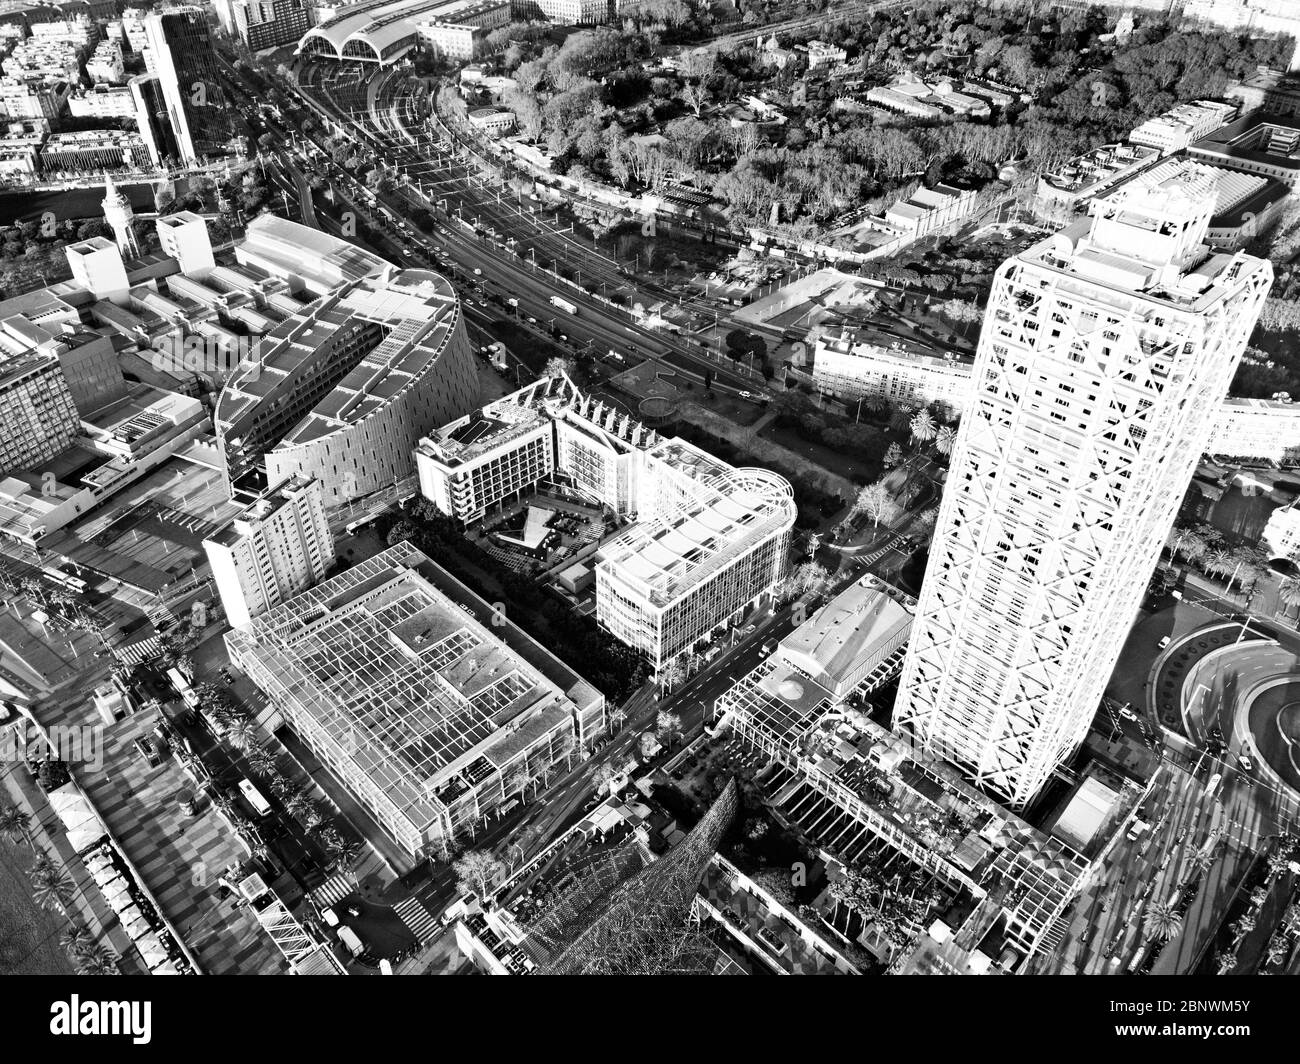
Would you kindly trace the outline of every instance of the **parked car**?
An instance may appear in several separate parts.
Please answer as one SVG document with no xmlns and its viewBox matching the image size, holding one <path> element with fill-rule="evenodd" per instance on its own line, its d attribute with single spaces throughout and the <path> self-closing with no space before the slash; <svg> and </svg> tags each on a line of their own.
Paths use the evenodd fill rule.
<svg viewBox="0 0 1300 1064">
<path fill-rule="evenodd" d="M 1166 648 L 1171 641 L 1171 636 L 1166 635 L 1158 642 L 1158 649 L 1162 650 Z"/>
</svg>

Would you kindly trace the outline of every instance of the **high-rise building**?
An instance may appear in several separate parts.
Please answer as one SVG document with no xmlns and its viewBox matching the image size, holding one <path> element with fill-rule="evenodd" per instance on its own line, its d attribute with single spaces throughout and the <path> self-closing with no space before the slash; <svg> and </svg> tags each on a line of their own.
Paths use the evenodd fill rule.
<svg viewBox="0 0 1300 1064">
<path fill-rule="evenodd" d="M 1029 802 L 1086 733 L 1271 282 L 1270 264 L 1246 255 L 1218 252 L 1202 243 L 1216 200 L 1213 174 L 1190 162 L 1176 174 L 1156 181 L 1142 174 L 1083 219 L 1004 263 L 993 284 L 974 370 L 976 394 L 959 430 L 901 682 L 894 721 L 912 732 L 925 750 L 957 764 L 981 786 L 1017 805 Z"/>
<path fill-rule="evenodd" d="M 78 433 L 80 425 L 77 411 L 57 358 L 52 355 L 33 352 L 10 358 L 0 352 L 0 476 L 32 467 L 38 463 L 52 459 L 68 448 Z"/>
<path fill-rule="evenodd" d="M 130 78 L 128 88 L 132 97 L 137 126 L 152 161 L 156 165 L 161 165 L 168 160 L 176 160 L 180 158 L 179 144 L 168 113 L 168 104 L 158 77 L 152 73 Z"/>
<path fill-rule="evenodd" d="M 334 544 L 325 513 L 319 480 L 295 478 L 248 498 L 247 505 L 223 530 L 203 542 L 226 616 L 233 627 L 247 629 L 253 618 L 323 579 L 335 558 Z"/>
<path fill-rule="evenodd" d="M 181 8 L 150 15 L 145 21 L 148 47 L 165 104 L 166 116 L 176 141 L 176 161 L 183 165 L 193 165 L 204 157 L 228 154 L 235 131 L 231 117 L 232 110 L 222 89 L 216 53 L 204 12 L 198 8 Z"/>
<path fill-rule="evenodd" d="M 249 49 L 255 52 L 297 43 L 312 25 L 310 10 L 304 0 L 236 0 L 230 7 L 234 32 L 242 39 Z"/>
</svg>

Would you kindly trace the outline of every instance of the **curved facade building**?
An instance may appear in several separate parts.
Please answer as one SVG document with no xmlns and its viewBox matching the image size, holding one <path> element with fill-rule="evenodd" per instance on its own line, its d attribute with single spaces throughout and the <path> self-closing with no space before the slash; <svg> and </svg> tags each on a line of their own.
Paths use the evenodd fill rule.
<svg viewBox="0 0 1300 1064">
<path fill-rule="evenodd" d="M 342 282 L 270 331 L 230 378 L 217 403 L 215 422 L 231 482 L 259 473 L 272 485 L 294 476 L 319 479 L 327 507 L 389 487 L 414 471 L 413 451 L 422 436 L 473 408 L 477 394 L 476 370 L 458 301 L 449 282 L 436 272 L 388 267 L 380 274 Z M 266 255 L 254 256 L 263 268 L 272 260 Z M 311 269 L 300 261 L 293 266 L 301 273 Z"/>
</svg>

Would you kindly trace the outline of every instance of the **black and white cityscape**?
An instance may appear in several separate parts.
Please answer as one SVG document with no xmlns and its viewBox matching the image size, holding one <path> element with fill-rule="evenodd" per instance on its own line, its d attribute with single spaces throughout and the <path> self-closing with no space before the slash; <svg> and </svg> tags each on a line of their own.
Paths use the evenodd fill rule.
<svg viewBox="0 0 1300 1064">
<path fill-rule="evenodd" d="M 1300 1 L 1278 0 L 0 0 L 0 973 L 18 975 L 1298 975 L 1300 952 Z M 1226 1025 L 1113 1033 L 1246 1037 L 1248 1015 Z M 107 1034 L 73 1002 L 58 1034 Z M 1246 1012 L 1242 991 L 1207 989 L 1216 1010 Z"/>
</svg>

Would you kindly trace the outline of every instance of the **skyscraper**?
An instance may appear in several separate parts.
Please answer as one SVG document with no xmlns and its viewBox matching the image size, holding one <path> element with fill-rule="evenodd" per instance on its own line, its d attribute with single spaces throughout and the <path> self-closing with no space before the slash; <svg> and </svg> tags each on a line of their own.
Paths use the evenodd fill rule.
<svg viewBox="0 0 1300 1064">
<path fill-rule="evenodd" d="M 147 40 L 165 107 L 167 124 L 174 139 L 177 162 L 185 166 L 193 165 L 205 156 L 219 156 L 227 153 L 235 131 L 231 117 L 232 110 L 225 98 L 220 79 L 218 62 L 204 12 L 198 8 L 182 8 L 151 15 L 145 20 Z M 164 146 L 154 138 L 155 149 L 162 155 Z"/>
<path fill-rule="evenodd" d="M 1190 162 L 1173 176 L 1136 178 L 1078 222 L 1008 261 L 998 271 L 987 308 L 974 371 L 975 395 L 958 432 L 894 716 L 929 752 L 955 763 L 991 792 L 1017 805 L 1029 802 L 1086 733 L 1271 282 L 1270 264 L 1243 254 L 1223 254 L 1202 244 L 1217 198 L 1212 174 Z"/>
</svg>

